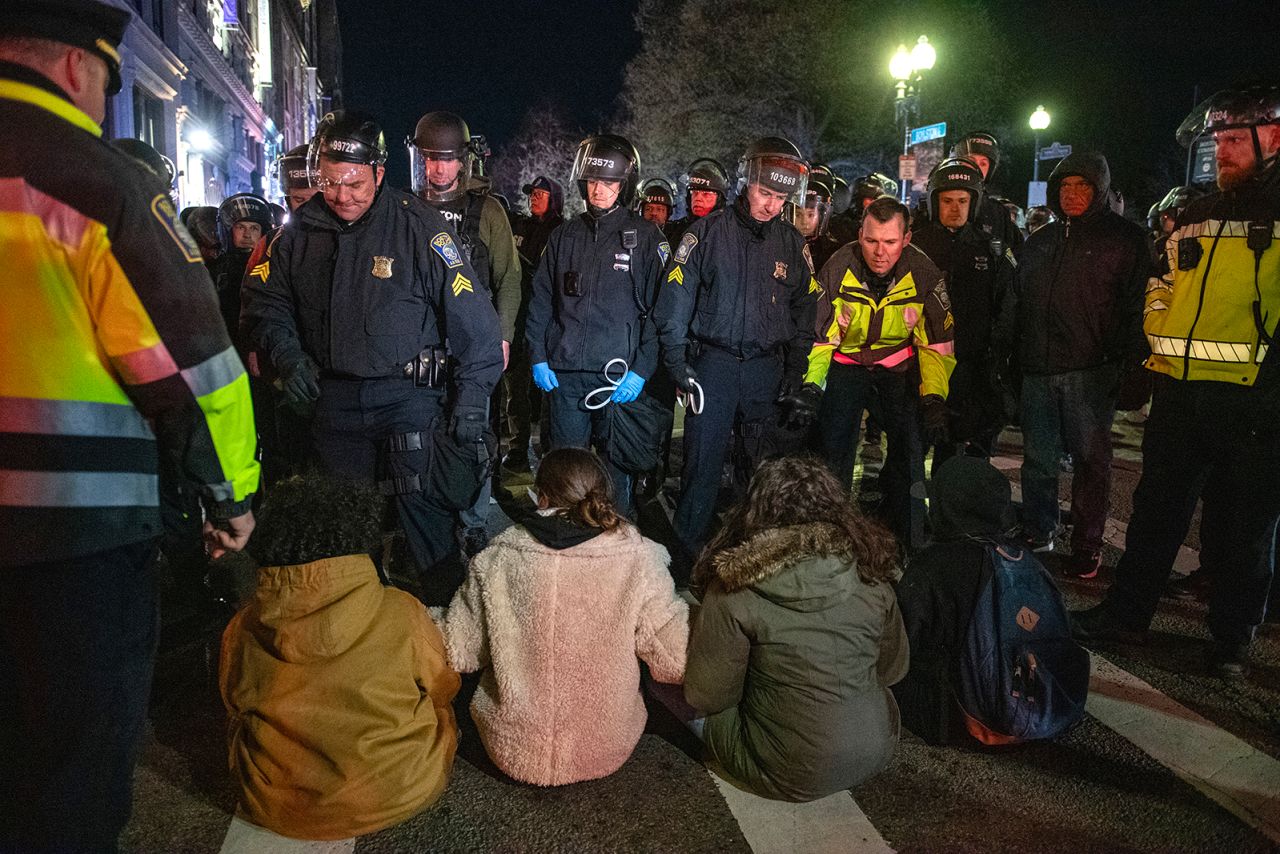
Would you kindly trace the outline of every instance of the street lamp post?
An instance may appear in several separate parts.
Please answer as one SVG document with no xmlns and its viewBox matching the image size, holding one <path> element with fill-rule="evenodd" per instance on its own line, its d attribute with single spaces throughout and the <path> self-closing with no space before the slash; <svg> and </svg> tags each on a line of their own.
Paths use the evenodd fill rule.
<svg viewBox="0 0 1280 854">
<path fill-rule="evenodd" d="M 1039 182 L 1040 145 L 1040 132 L 1048 128 L 1051 120 L 1050 115 L 1043 106 L 1039 104 L 1029 119 L 1029 124 L 1034 133 L 1033 170 L 1033 181 Z"/>
<path fill-rule="evenodd" d="M 910 126 L 913 116 L 918 118 L 920 114 L 920 96 L 922 85 L 923 73 L 931 69 L 936 61 L 936 50 L 922 34 L 910 51 L 905 44 L 900 44 L 889 64 L 890 74 L 896 82 L 895 95 L 895 116 L 902 129 L 903 137 L 903 156 L 910 155 Z M 901 200 L 905 202 L 909 194 L 906 180 L 901 180 Z"/>
</svg>

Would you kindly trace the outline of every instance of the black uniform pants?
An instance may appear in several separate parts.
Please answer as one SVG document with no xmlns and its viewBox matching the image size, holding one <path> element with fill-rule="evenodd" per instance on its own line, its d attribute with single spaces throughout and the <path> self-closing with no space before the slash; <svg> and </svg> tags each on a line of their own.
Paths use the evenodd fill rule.
<svg viewBox="0 0 1280 854">
<path fill-rule="evenodd" d="M 696 415 L 687 410 L 684 425 L 684 458 L 680 497 L 673 521 L 680 551 L 678 560 L 688 562 L 695 558 L 709 536 L 725 462 L 730 450 L 734 426 L 760 425 L 777 417 L 776 400 L 783 377 L 783 364 L 780 355 L 771 353 L 748 359 L 741 359 L 721 349 L 708 347 L 691 364 L 705 393 L 704 410 Z"/>
<path fill-rule="evenodd" d="M 1247 643 L 1262 620 L 1273 573 L 1277 521 L 1280 517 L 1280 426 L 1260 411 L 1257 392 L 1250 388 L 1215 382 L 1184 382 L 1157 375 L 1149 418 L 1144 426 L 1142 475 L 1133 497 L 1133 511 L 1126 534 L 1126 549 L 1106 598 L 1106 605 L 1125 625 L 1140 629 L 1149 625 L 1177 553 L 1186 536 L 1198 497 L 1204 499 L 1201 527 L 1204 544 L 1212 547 L 1213 574 L 1207 625 L 1214 639 L 1227 643 Z"/>
<path fill-rule="evenodd" d="M 615 508 L 630 519 L 635 517 L 632 476 L 613 464 L 609 458 L 605 442 L 608 435 L 608 420 L 607 407 L 594 410 L 587 410 L 582 402 L 589 392 L 607 385 L 602 372 L 556 371 L 559 387 L 548 393 L 550 445 L 544 449 L 551 450 L 563 447 L 595 448 L 610 475 L 613 487 Z M 607 394 L 602 393 L 593 398 L 594 403 L 609 399 Z"/>
<path fill-rule="evenodd" d="M 152 565 L 155 543 L 149 540 L 78 558 L 5 569 L 0 591 L 0 851 L 113 851 L 131 811 L 133 770 L 144 729 L 159 628 L 158 598 Z"/>
<path fill-rule="evenodd" d="M 935 447 L 932 467 L 934 471 L 945 461 L 960 452 L 986 457 L 993 455 L 997 439 L 1005 424 L 1003 393 L 993 382 L 990 362 L 986 357 L 957 362 L 949 381 L 947 404 L 950 414 L 950 443 Z"/>
<path fill-rule="evenodd" d="M 464 569 L 458 560 L 445 560 L 455 555 L 458 548 L 453 532 L 455 514 L 429 493 L 428 484 L 431 434 L 443 412 L 443 392 L 416 387 L 410 378 L 350 379 L 324 377 L 311 431 L 322 467 L 337 475 L 366 481 L 389 482 L 396 491 L 394 501 L 406 539 L 420 575 L 424 601 L 430 605 L 447 605 L 464 578 Z M 421 432 L 423 450 L 392 450 L 393 436 Z"/>
<path fill-rule="evenodd" d="M 924 458 L 918 407 L 917 375 L 915 370 L 893 371 L 832 361 L 818 417 L 819 445 L 827 466 L 842 484 L 851 487 L 863 413 L 868 411 L 888 434 L 888 453 L 879 477 L 883 498 L 880 514 L 907 550 L 923 547 L 925 536 L 925 506 L 923 500 Z"/>
</svg>

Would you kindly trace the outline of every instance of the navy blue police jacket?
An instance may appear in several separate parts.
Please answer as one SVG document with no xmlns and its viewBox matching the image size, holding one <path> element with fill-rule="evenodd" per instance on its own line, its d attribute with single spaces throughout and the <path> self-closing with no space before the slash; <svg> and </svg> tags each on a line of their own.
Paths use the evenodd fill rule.
<svg viewBox="0 0 1280 854">
<path fill-rule="evenodd" d="M 621 205 L 602 215 L 582 213 L 551 233 L 534 277 L 526 327 L 526 338 L 532 365 L 546 362 L 552 370 L 601 371 L 613 358 L 625 358 L 630 370 L 649 380 L 658 365 L 658 345 L 650 315 L 670 249 L 659 228 Z"/>
</svg>

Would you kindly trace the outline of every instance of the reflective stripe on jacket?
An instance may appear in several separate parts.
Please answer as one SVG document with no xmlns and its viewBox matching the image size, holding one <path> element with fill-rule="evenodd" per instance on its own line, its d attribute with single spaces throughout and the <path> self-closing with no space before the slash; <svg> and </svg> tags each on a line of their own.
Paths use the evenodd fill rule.
<svg viewBox="0 0 1280 854">
<path fill-rule="evenodd" d="M 0 256 L 4 311 L 0 313 L 0 566 L 63 560 L 158 536 L 159 452 L 200 489 L 207 508 L 221 515 L 239 515 L 258 483 L 254 427 L 247 378 L 222 321 L 213 288 L 194 241 L 179 223 L 166 189 L 140 165 L 102 140 L 100 128 L 49 81 L 20 66 L 0 63 Z"/>
<path fill-rule="evenodd" d="M 849 243 L 836 252 L 819 273 L 818 280 L 827 295 L 818 308 L 817 340 L 810 354 L 805 381 L 824 385 L 831 360 L 904 371 L 913 355 L 919 360 L 921 379 L 920 394 L 947 397 L 949 377 L 954 367 L 954 321 L 943 275 L 924 253 L 908 244 L 893 271 L 893 281 L 881 300 L 862 282 L 869 277 L 858 243 Z"/>
<path fill-rule="evenodd" d="M 1254 187 L 1251 192 L 1229 195 L 1217 194 L 1191 204 L 1166 242 L 1167 266 L 1148 283 L 1143 324 L 1151 351 L 1146 367 L 1180 380 L 1206 380 L 1253 386 L 1268 346 L 1261 339 L 1253 309 L 1254 301 L 1260 301 L 1260 316 L 1270 334 L 1280 322 L 1280 222 L 1280 198 L 1268 199 Z M 1246 243 L 1250 221 L 1271 227 L 1271 243 L 1258 259 Z"/>
</svg>

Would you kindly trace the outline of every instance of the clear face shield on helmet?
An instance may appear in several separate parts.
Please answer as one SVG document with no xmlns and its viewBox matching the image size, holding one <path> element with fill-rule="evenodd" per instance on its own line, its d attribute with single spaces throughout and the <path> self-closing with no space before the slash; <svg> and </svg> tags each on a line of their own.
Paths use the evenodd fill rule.
<svg viewBox="0 0 1280 854">
<path fill-rule="evenodd" d="M 475 167 L 475 154 L 469 150 L 433 150 L 420 148 L 407 139 L 406 143 L 409 159 L 412 191 L 428 203 L 446 202 L 460 197 L 465 193 Z"/>
<path fill-rule="evenodd" d="M 571 174 L 571 182 L 599 181 L 613 181 L 621 183 L 626 180 L 633 168 L 631 158 L 618 151 L 613 145 L 594 141 L 580 145 L 575 156 Z"/>
<path fill-rule="evenodd" d="M 832 202 L 830 198 L 816 192 L 808 191 L 805 196 L 805 201 L 803 205 L 788 204 L 783 214 L 788 220 L 805 238 L 809 239 L 819 236 L 825 232 L 832 212 Z"/>
<path fill-rule="evenodd" d="M 787 203 L 798 204 L 805 198 L 807 190 L 808 166 L 803 162 L 789 158 L 774 156 L 763 156 L 746 161 L 743 176 L 743 185 L 757 184 L 772 192 L 787 194 Z"/>
</svg>

